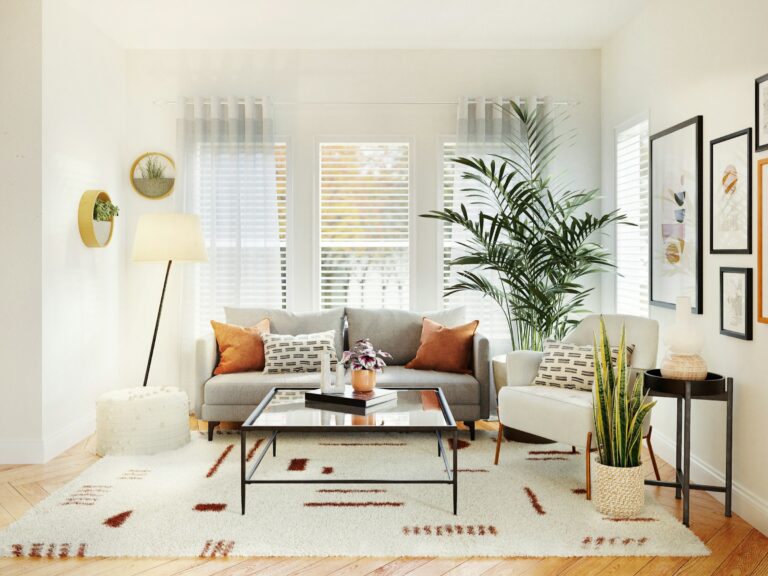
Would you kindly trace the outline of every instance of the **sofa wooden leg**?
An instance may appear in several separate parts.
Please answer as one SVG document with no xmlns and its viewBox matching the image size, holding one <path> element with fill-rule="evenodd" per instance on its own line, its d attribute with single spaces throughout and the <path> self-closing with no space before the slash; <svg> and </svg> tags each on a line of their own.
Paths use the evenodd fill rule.
<svg viewBox="0 0 768 576">
<path fill-rule="evenodd" d="M 207 424 L 207 429 L 208 441 L 212 441 L 214 433 L 214 430 L 217 425 L 219 425 L 219 421 L 208 421 Z"/>
<path fill-rule="evenodd" d="M 499 422 L 498 428 L 497 443 L 495 454 L 494 464 L 498 466 L 500 451 L 501 444 L 503 441 L 503 425 Z"/>
<path fill-rule="evenodd" d="M 591 501 L 591 451 L 592 433 L 588 431 L 587 436 L 585 452 L 586 464 L 586 499 Z"/>
<path fill-rule="evenodd" d="M 652 426 L 649 426 L 649 430 L 646 439 L 648 449 L 654 471 L 655 477 L 657 481 L 660 481 L 660 475 L 652 445 L 651 440 Z"/>
<path fill-rule="evenodd" d="M 464 424 L 469 428 L 471 441 L 474 441 L 475 439 L 476 425 L 475 421 L 464 421 Z"/>
</svg>

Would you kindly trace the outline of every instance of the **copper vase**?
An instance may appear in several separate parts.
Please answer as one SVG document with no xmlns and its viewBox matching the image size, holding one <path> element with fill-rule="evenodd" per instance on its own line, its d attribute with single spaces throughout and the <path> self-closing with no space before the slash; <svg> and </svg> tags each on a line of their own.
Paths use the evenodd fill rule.
<svg viewBox="0 0 768 576">
<path fill-rule="evenodd" d="M 356 392 L 370 392 L 375 388 L 376 380 L 375 376 L 376 374 L 374 370 L 353 370 L 351 376 L 351 385 Z"/>
</svg>

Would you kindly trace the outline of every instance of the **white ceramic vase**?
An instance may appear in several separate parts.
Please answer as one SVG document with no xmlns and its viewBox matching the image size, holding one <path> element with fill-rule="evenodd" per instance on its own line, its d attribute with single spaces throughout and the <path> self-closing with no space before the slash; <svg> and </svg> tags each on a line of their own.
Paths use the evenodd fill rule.
<svg viewBox="0 0 768 576">
<path fill-rule="evenodd" d="M 703 335 L 693 326 L 690 299 L 682 296 L 677 298 L 676 305 L 676 323 L 667 330 L 664 340 L 666 348 L 666 354 L 660 366 L 661 375 L 666 378 L 686 380 L 700 380 L 706 378 L 707 372 L 707 366 L 705 360 L 699 355 L 703 345 Z"/>
</svg>

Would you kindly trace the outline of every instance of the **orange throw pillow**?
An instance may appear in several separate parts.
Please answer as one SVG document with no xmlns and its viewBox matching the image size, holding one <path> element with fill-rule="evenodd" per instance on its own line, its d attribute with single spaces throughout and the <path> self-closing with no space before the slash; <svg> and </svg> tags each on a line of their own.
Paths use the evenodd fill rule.
<svg viewBox="0 0 768 576">
<path fill-rule="evenodd" d="M 264 346 L 261 333 L 269 333 L 270 328 L 269 319 L 264 319 L 254 326 L 249 328 L 211 321 L 214 332 L 218 345 L 220 357 L 219 362 L 213 373 L 216 375 L 221 374 L 264 370 L 265 360 Z"/>
<path fill-rule="evenodd" d="M 421 370 L 431 370 L 467 374 L 471 373 L 470 365 L 472 354 L 473 338 L 479 324 L 477 320 L 468 323 L 454 328 L 448 328 L 424 317 L 423 321 L 420 345 L 415 358 L 407 364 L 406 368 Z"/>
</svg>

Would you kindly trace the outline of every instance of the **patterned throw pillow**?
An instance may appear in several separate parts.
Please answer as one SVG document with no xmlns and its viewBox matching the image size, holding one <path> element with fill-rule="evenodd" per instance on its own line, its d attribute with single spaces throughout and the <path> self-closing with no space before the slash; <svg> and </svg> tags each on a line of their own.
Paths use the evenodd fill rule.
<svg viewBox="0 0 768 576">
<path fill-rule="evenodd" d="M 534 384 L 591 392 L 595 377 L 594 362 L 594 351 L 593 346 L 579 346 L 546 339 L 544 345 L 544 354 Z M 615 366 L 618 355 L 618 347 L 611 347 L 611 362 Z M 630 363 L 634 345 L 627 345 L 627 362 Z"/>
<path fill-rule="evenodd" d="M 331 330 L 325 332 L 298 335 L 262 334 L 265 354 L 265 373 L 308 372 L 317 372 L 321 370 L 322 353 L 326 352 L 330 354 L 332 367 L 337 361 L 334 345 L 335 331 Z"/>
</svg>

